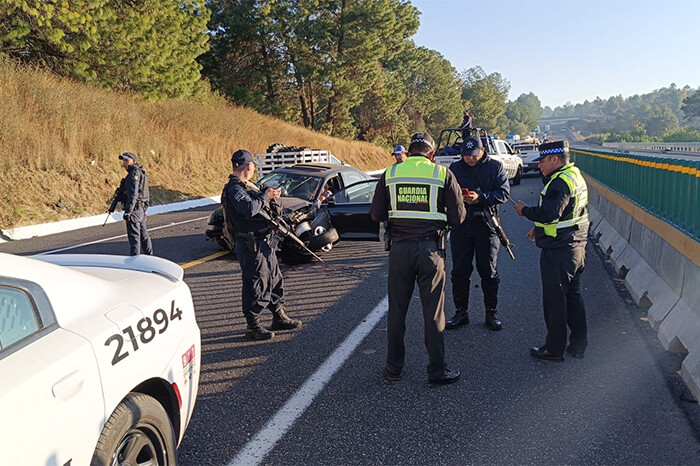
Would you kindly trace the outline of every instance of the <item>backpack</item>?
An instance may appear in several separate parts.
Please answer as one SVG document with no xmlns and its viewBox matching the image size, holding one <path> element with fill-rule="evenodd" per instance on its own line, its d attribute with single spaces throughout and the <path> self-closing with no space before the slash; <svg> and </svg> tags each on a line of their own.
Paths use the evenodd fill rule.
<svg viewBox="0 0 700 466">
<path fill-rule="evenodd" d="M 149 205 L 150 199 L 149 179 L 148 175 L 143 167 L 139 167 L 141 172 L 141 176 L 139 186 L 139 200 L 143 202 L 147 206 Z"/>
</svg>

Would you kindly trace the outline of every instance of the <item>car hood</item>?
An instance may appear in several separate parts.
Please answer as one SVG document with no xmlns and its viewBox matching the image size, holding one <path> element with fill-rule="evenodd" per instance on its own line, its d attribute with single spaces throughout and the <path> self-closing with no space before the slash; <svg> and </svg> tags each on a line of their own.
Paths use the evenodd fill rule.
<svg viewBox="0 0 700 466">
<path fill-rule="evenodd" d="M 290 209 L 291 211 L 295 211 L 301 208 L 309 206 L 311 203 L 301 198 L 295 197 L 282 197 L 278 200 L 284 209 Z"/>
</svg>

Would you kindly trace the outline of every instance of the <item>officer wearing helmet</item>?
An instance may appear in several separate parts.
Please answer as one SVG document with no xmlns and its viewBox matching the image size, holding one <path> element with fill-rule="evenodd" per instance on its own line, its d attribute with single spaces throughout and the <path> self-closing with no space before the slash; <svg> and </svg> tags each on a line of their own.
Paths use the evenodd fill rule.
<svg viewBox="0 0 700 466">
<path fill-rule="evenodd" d="M 119 155 L 123 168 L 127 171 L 127 175 L 122 181 L 120 186 L 123 186 L 122 197 L 124 212 L 123 217 L 126 222 L 127 236 L 130 246 L 130 252 L 131 256 L 142 254 L 153 255 L 152 242 L 146 226 L 146 211 L 150 200 L 149 195 L 148 177 L 143 167 L 138 164 L 138 158 L 136 154 L 131 152 L 125 152 Z"/>
<path fill-rule="evenodd" d="M 276 201 L 281 195 L 281 187 L 268 187 L 263 193 L 252 181 L 256 168 L 252 154 L 244 149 L 234 152 L 231 159 L 233 172 L 223 190 L 221 198 L 227 226 L 235 235 L 235 252 L 240 265 L 242 277 L 242 306 L 247 325 L 245 337 L 252 340 L 267 340 L 274 337 L 274 333 L 260 325 L 260 314 L 267 309 L 272 313 L 273 318 L 270 330 L 283 330 L 301 327 L 302 323 L 287 316 L 284 307 L 283 277 L 278 264 L 275 249 L 277 240 L 270 228 L 269 223 L 259 215 L 264 209 L 274 215 L 279 215 L 280 207 Z"/>
<path fill-rule="evenodd" d="M 428 133 L 417 133 L 412 136 L 407 159 L 388 168 L 378 181 L 370 211 L 372 219 L 377 222 L 388 221 L 391 243 L 389 257 L 388 291 L 389 305 L 387 328 L 387 363 L 383 373 L 388 380 L 395 381 L 400 379 L 405 357 L 404 337 L 406 316 L 416 281 L 419 287 L 423 308 L 425 343 L 430 358 L 427 370 L 429 384 L 442 385 L 456 382 L 460 376 L 459 371 L 450 371 L 446 366 L 443 334 L 445 321 L 444 312 L 445 262 L 445 232 L 447 225 L 458 225 L 465 218 L 465 210 L 457 181 L 449 170 L 432 162 L 434 140 Z"/>
<path fill-rule="evenodd" d="M 539 359 L 558 362 L 563 361 L 565 351 L 575 358 L 582 359 L 588 344 L 585 306 L 580 291 L 580 278 L 585 266 L 585 251 L 589 226 L 587 185 L 578 168 L 570 161 L 568 140 L 541 144 L 539 157 L 535 159 L 544 178 L 545 184 L 537 206 L 526 206 L 522 200 L 514 207 L 516 213 L 534 222 L 535 227 L 526 234 L 541 249 L 540 262 L 544 314 L 547 331 L 545 343 L 530 349 L 530 355 Z M 567 346 L 567 326 L 570 332 Z"/>
</svg>

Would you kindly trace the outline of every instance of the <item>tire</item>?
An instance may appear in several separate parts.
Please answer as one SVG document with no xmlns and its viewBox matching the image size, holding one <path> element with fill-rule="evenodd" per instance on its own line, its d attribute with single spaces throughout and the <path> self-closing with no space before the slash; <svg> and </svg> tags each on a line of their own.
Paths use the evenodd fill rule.
<svg viewBox="0 0 700 466">
<path fill-rule="evenodd" d="M 512 181 L 512 184 L 515 185 L 520 185 L 521 183 L 522 176 L 523 172 L 522 171 L 522 167 L 519 166 L 517 169 L 516 174 Z"/>
<path fill-rule="evenodd" d="M 116 408 L 107 421 L 100 436 L 91 462 L 91 466 L 103 466 L 121 464 L 139 464 L 146 463 L 162 465 L 176 465 L 176 438 L 171 422 L 164 408 L 153 397 L 139 393 L 129 393 Z"/>
<path fill-rule="evenodd" d="M 309 241 L 308 247 L 313 251 L 317 250 L 321 250 L 327 252 L 331 250 L 333 244 L 339 240 L 339 236 L 336 229 L 334 228 L 327 230 L 320 226 L 316 228 L 315 235 Z"/>
<path fill-rule="evenodd" d="M 266 153 L 275 153 L 279 151 L 286 146 L 280 143 L 274 143 L 267 148 Z"/>
</svg>

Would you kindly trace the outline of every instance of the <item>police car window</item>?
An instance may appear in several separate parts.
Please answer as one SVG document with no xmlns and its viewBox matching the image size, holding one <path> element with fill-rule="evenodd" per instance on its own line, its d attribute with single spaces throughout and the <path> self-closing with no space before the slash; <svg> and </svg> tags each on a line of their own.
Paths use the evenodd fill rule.
<svg viewBox="0 0 700 466">
<path fill-rule="evenodd" d="M 27 294 L 21 290 L 12 287 L 0 286 L 0 350 L 4 349 L 13 344 L 38 331 L 41 327 L 37 312 L 31 300 Z"/>
<path fill-rule="evenodd" d="M 342 190 L 334 196 L 336 204 L 353 203 L 371 203 L 375 192 L 377 180 L 367 180 L 369 181 L 357 183 Z"/>
</svg>

